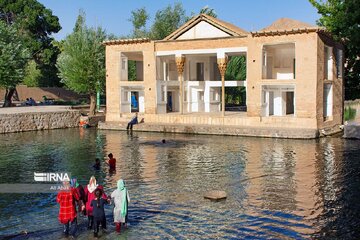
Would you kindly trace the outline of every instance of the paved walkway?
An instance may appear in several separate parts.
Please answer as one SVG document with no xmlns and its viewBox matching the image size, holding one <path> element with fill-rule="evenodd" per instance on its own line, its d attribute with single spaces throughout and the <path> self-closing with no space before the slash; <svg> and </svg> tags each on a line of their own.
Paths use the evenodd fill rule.
<svg viewBox="0 0 360 240">
<path fill-rule="evenodd" d="M 29 113 L 48 112 L 56 112 L 73 111 L 71 108 L 71 106 L 23 106 L 21 107 L 16 107 L 0 108 L 0 115 L 3 114 L 8 114 L 25 113 Z"/>
</svg>

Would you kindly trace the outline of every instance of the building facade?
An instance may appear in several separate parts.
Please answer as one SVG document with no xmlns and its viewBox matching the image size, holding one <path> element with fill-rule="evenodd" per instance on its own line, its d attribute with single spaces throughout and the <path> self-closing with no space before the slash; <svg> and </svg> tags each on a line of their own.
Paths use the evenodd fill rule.
<svg viewBox="0 0 360 240">
<path fill-rule="evenodd" d="M 291 19 L 282 18 L 260 31 L 248 32 L 229 23 L 202 14 L 193 18 L 163 40 L 155 41 L 147 39 L 132 39 L 114 40 L 105 42 L 106 48 L 106 122 L 110 123 L 127 121 L 132 112 L 137 112 L 144 117 L 146 123 L 160 124 L 221 126 L 247 128 L 297 130 L 300 134 L 303 129 L 313 130 L 315 137 L 319 135 L 315 132 L 338 128 L 343 122 L 343 46 L 333 40 L 331 36 L 323 29 Z M 229 60 L 236 56 L 243 56 L 246 60 L 246 80 L 224 79 Z M 241 87 L 246 93 L 246 106 L 239 107 L 235 112 L 225 106 L 225 89 Z"/>
</svg>

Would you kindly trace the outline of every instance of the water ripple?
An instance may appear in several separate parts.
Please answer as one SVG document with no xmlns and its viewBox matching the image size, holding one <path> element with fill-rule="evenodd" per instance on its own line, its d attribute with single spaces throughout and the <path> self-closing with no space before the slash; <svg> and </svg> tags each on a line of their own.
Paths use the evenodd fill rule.
<svg viewBox="0 0 360 240">
<path fill-rule="evenodd" d="M 86 184 L 91 175 L 95 176 L 109 195 L 116 187 L 116 181 L 120 178 L 125 179 L 131 198 L 129 209 L 130 227 L 121 234 L 121 239 L 336 239 L 359 239 L 360 219 L 360 208 L 358 204 L 360 180 L 359 141 L 351 141 L 334 138 L 315 140 L 291 140 L 189 135 L 152 133 L 135 133 L 131 136 L 121 132 L 68 129 L 60 130 L 0 135 L 0 183 L 32 183 L 33 172 L 66 171 L 77 177 L 81 184 Z M 55 239 L 61 237 L 61 226 L 57 220 L 58 207 L 55 201 L 55 194 L 0 194 L 0 238 L 8 236 L 17 239 L 22 239 L 21 231 L 28 230 L 30 239 Z M 95 158 L 105 159 L 111 151 L 117 159 L 117 171 L 110 174 L 104 160 L 100 171 L 94 172 L 91 167 Z M 202 198 L 204 193 L 212 189 L 224 190 L 228 194 L 226 201 L 214 202 Z M 116 236 L 112 222 L 112 206 L 106 206 L 106 212 L 109 228 L 108 232 L 103 234 L 103 239 L 114 239 Z M 79 239 L 88 239 L 92 233 L 86 230 L 86 218 L 79 217 Z M 160 139 L 166 139 L 166 143 L 162 144 Z"/>
</svg>

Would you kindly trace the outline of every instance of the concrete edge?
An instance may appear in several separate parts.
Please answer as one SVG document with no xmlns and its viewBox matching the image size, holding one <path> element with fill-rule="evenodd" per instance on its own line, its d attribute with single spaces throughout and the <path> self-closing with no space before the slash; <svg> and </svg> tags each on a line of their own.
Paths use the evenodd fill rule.
<svg viewBox="0 0 360 240">
<path fill-rule="evenodd" d="M 254 137 L 274 138 L 295 139 L 314 139 L 320 136 L 318 129 L 293 129 L 271 128 L 263 128 L 231 126 L 223 126 L 213 125 L 209 126 L 205 125 L 194 125 L 176 124 L 146 123 L 134 125 L 133 131 L 142 132 L 150 132 L 173 133 L 191 134 L 214 135 L 239 136 Z M 98 129 L 103 130 L 115 130 L 126 131 L 126 122 L 99 122 Z"/>
</svg>

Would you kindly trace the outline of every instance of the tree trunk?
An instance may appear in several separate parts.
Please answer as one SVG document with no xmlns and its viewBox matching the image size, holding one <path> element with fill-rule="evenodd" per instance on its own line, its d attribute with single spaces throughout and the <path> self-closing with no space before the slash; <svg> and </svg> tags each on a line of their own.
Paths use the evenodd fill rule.
<svg viewBox="0 0 360 240">
<path fill-rule="evenodd" d="M 5 93 L 5 97 L 3 107 L 11 107 L 12 105 L 12 97 L 16 89 L 17 88 L 7 88 Z"/>
<path fill-rule="evenodd" d="M 96 105 L 96 95 L 95 93 L 91 93 L 90 96 L 90 104 L 89 115 L 91 116 L 95 115 Z"/>
</svg>

